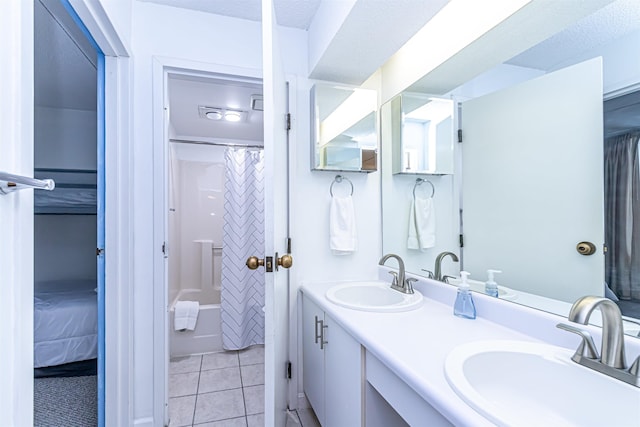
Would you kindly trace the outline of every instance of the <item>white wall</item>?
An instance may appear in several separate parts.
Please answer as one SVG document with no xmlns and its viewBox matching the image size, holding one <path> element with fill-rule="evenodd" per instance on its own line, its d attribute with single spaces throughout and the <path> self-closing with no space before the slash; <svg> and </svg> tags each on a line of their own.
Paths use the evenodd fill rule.
<svg viewBox="0 0 640 427">
<path fill-rule="evenodd" d="M 36 215 L 34 219 L 34 278 L 36 282 L 52 280 L 71 279 L 96 279 L 97 267 L 95 251 L 97 246 L 97 228 L 95 215 Z M 35 168 L 87 169 L 95 171 L 97 163 L 97 145 L 96 141 L 97 129 L 96 111 L 77 110 L 43 107 L 37 106 L 35 110 L 34 123 L 34 158 Z"/>
<path fill-rule="evenodd" d="M 78 110 L 42 107 L 38 106 L 35 108 L 34 129 L 35 147 L 34 160 L 35 168 L 53 168 L 86 169 L 95 170 L 97 163 L 97 120 L 95 111 Z"/>
</svg>

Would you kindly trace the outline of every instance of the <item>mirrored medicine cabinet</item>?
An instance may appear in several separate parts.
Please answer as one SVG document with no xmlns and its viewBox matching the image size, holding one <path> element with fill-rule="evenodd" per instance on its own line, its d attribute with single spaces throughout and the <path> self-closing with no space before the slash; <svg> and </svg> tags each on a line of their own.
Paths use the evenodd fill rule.
<svg viewBox="0 0 640 427">
<path fill-rule="evenodd" d="M 383 126 L 390 126 L 390 133 L 392 140 L 392 174 L 405 174 L 446 175 L 454 173 L 454 102 L 450 99 L 440 98 L 418 93 L 404 92 L 383 105 L 381 113 Z"/>
<path fill-rule="evenodd" d="M 328 83 L 316 83 L 311 90 L 311 139 L 312 143 L 311 156 L 311 170 L 319 170 L 364 172 L 372 172 L 377 170 L 378 135 L 377 130 L 377 108 L 378 102 L 377 91 L 373 90 Z"/>
</svg>

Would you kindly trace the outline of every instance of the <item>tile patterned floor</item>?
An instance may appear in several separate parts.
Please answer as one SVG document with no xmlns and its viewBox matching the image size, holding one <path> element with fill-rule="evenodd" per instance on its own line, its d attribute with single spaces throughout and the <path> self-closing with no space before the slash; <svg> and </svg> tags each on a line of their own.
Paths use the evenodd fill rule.
<svg viewBox="0 0 640 427">
<path fill-rule="evenodd" d="M 245 350 L 215 353 L 171 359 L 169 371 L 169 403 L 170 427 L 198 426 L 203 427 L 251 427 L 264 425 L 264 346 L 255 346 Z"/>
<path fill-rule="evenodd" d="M 169 405 L 170 427 L 264 427 L 264 346 L 254 346 L 249 349 L 175 358 L 171 358 L 169 370 Z M 291 413 L 287 420 L 287 427 L 321 427 L 311 409 L 302 409 Z"/>
</svg>

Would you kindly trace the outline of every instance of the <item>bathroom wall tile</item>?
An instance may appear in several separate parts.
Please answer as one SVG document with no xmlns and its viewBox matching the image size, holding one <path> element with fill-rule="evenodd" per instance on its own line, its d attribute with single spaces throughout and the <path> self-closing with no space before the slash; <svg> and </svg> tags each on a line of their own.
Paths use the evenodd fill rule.
<svg viewBox="0 0 640 427">
<path fill-rule="evenodd" d="M 240 418 L 235 418 L 218 421 L 201 424 L 195 424 L 194 427 L 247 427 L 246 417 L 238 417 Z M 260 427 L 264 427 L 264 424 L 261 424 Z"/>
<path fill-rule="evenodd" d="M 198 372 L 191 372 L 189 373 L 170 374 L 169 379 L 169 397 L 175 397 L 191 395 L 195 395 L 198 391 L 198 381 L 200 373 Z"/>
<path fill-rule="evenodd" d="M 247 415 L 253 414 L 264 413 L 264 385 L 259 385 L 255 386 L 247 387 L 243 388 L 244 394 L 244 399 L 246 410 Z"/>
<path fill-rule="evenodd" d="M 202 371 L 200 374 L 200 381 L 198 389 L 198 393 L 205 393 L 230 389 L 241 388 L 242 386 L 239 367 L 234 367 L 230 368 L 227 368 Z"/>
<path fill-rule="evenodd" d="M 321 426 L 315 414 L 312 409 L 308 408 L 299 408 L 297 411 L 299 417 L 303 427 L 321 427 Z"/>
<path fill-rule="evenodd" d="M 260 364 L 264 364 L 264 346 L 260 345 L 256 345 L 243 350 L 239 350 L 240 365 Z"/>
<path fill-rule="evenodd" d="M 257 364 L 253 365 L 244 365 L 240 367 L 242 378 L 242 384 L 244 387 L 264 384 L 264 364 Z"/>
<path fill-rule="evenodd" d="M 169 365 L 169 373 L 172 374 L 194 372 L 199 372 L 201 367 L 202 356 L 198 355 L 196 356 L 191 356 L 179 357 L 171 358 Z"/>
<path fill-rule="evenodd" d="M 200 394 L 197 397 L 194 422 L 195 424 L 241 417 L 245 415 L 245 409 L 243 401 L 243 396 L 242 389 L 236 389 Z"/>
<path fill-rule="evenodd" d="M 238 356 L 238 351 L 229 351 L 227 352 L 221 352 L 205 354 L 202 357 L 202 370 L 207 370 L 225 368 L 237 366 L 239 365 Z"/>
<path fill-rule="evenodd" d="M 264 413 L 259 413 L 261 414 L 248 415 L 247 418 L 247 423 L 248 427 L 263 427 L 265 426 L 264 417 Z"/>
<path fill-rule="evenodd" d="M 196 395 L 179 397 L 169 399 L 169 407 L 170 427 L 174 427 L 191 426 L 193 421 L 196 399 Z"/>
</svg>

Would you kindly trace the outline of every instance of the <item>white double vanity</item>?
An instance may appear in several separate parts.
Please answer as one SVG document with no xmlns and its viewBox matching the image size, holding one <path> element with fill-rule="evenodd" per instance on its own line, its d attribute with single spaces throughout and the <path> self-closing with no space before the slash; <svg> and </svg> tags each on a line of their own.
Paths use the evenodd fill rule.
<svg viewBox="0 0 640 427">
<path fill-rule="evenodd" d="M 321 424 L 326 427 L 385 426 L 534 426 L 640 426 L 640 389 L 577 364 L 570 359 L 582 341 L 580 336 L 555 327 L 559 323 L 569 324 L 566 318 L 474 293 L 477 315 L 475 321 L 453 316 L 456 287 L 421 277 L 413 287 L 424 298 L 418 303 L 398 299 L 386 305 L 382 294 L 370 297 L 361 292 L 367 287 L 351 287 L 349 283 L 306 283 L 301 286 L 304 391 Z M 627 368 L 640 354 L 640 340 L 625 336 Z M 578 325 L 593 336 L 598 351 L 600 351 L 601 328 Z M 380 267 L 380 282 L 390 282 L 389 268 Z"/>
</svg>

